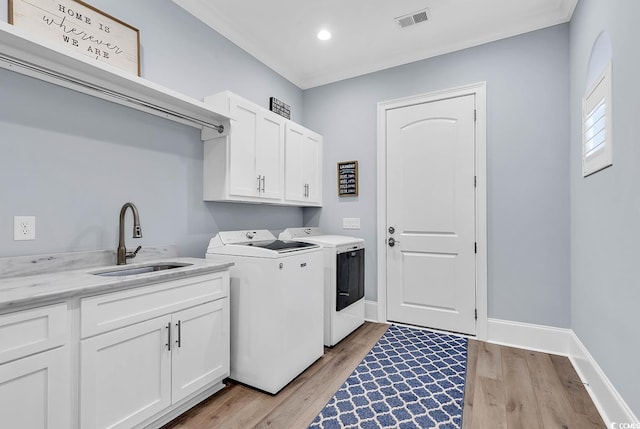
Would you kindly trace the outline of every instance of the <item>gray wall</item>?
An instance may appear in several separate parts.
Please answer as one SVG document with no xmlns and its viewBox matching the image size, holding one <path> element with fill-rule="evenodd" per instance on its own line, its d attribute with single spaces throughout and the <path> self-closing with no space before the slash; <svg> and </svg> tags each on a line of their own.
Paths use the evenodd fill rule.
<svg viewBox="0 0 640 429">
<path fill-rule="evenodd" d="M 0 184 L 0 257 L 45 253 L 116 248 L 118 213 L 123 202 L 133 201 L 139 209 L 144 237 L 139 240 L 128 239 L 129 246 L 177 244 L 179 252 L 186 256 L 203 256 L 209 239 L 219 230 L 253 228 L 282 229 L 303 224 L 302 209 L 222 203 L 203 203 L 202 198 L 202 165 L 203 146 L 197 130 L 1 69 L 0 74 Z M 229 89 L 266 107 L 270 96 L 276 96 L 292 106 L 292 119 L 301 121 L 302 91 L 168 0 L 151 0 L 123 1 L 93 0 L 92 5 L 138 28 L 141 33 L 142 77 L 198 99 L 215 92 Z M 13 215 L 36 215 L 36 241 L 13 241 Z M 6 19 L 7 1 L 0 2 L 1 18 Z"/>
<path fill-rule="evenodd" d="M 306 125 L 324 135 L 324 205 L 322 209 L 305 209 L 305 224 L 318 225 L 327 231 L 361 236 L 368 242 L 366 299 L 377 300 L 376 265 L 376 238 L 376 110 L 378 102 L 483 81 L 487 81 L 488 249 L 488 273 L 489 317 L 561 327 L 570 327 L 569 254 L 569 131 L 569 26 L 565 24 L 450 54 L 304 91 L 304 120 Z M 336 161 L 359 160 L 360 197 L 339 199 L 336 195 Z M 361 231 L 341 231 L 342 217 L 361 217 Z"/>
<path fill-rule="evenodd" d="M 638 78 L 640 63 L 637 44 L 640 39 L 640 28 L 637 24 L 637 18 L 640 14 L 640 3 L 636 0 L 619 0 L 612 2 L 593 0 L 580 0 L 570 25 L 571 55 L 571 156 L 571 276 L 572 328 L 636 415 L 640 417 L 640 385 L 637 374 L 640 337 L 638 329 L 638 306 L 640 295 L 638 275 L 640 232 L 640 123 L 637 118 L 640 111 L 640 82 Z M 613 166 L 587 178 L 581 176 L 581 99 L 586 91 L 587 71 L 592 47 L 601 31 L 607 31 L 611 38 L 613 57 Z"/>
</svg>

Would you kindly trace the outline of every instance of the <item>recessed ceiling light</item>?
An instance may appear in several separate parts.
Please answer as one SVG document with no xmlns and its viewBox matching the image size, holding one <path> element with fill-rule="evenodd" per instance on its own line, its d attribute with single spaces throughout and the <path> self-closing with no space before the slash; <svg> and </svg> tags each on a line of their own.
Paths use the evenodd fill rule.
<svg viewBox="0 0 640 429">
<path fill-rule="evenodd" d="M 318 39 L 325 41 L 330 39 L 331 37 L 331 33 L 328 31 L 324 29 L 317 34 Z"/>
</svg>

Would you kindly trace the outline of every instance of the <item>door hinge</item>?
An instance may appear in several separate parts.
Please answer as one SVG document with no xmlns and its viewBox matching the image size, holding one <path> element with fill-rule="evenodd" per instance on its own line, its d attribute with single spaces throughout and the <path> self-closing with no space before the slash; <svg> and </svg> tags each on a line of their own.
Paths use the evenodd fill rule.
<svg viewBox="0 0 640 429">
<path fill-rule="evenodd" d="M 477 111 L 478 110 L 474 109 L 474 122 L 478 121 L 477 120 Z"/>
<path fill-rule="evenodd" d="M 475 310 L 475 320 L 479 319 L 478 318 L 478 312 L 476 308 Z"/>
<path fill-rule="evenodd" d="M 478 250 L 477 247 L 477 242 L 475 242 L 474 245 L 474 252 L 476 255 Z"/>
<path fill-rule="evenodd" d="M 474 188 L 477 187 L 477 176 L 474 176 Z"/>
</svg>

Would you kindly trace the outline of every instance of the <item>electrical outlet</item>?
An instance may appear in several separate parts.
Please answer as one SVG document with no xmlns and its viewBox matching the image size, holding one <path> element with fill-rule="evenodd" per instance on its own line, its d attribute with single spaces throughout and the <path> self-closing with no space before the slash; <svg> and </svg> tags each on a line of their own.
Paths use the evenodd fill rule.
<svg viewBox="0 0 640 429">
<path fill-rule="evenodd" d="M 356 229 L 356 230 L 360 229 L 360 218 L 343 218 L 343 229 Z"/>
<path fill-rule="evenodd" d="M 14 240 L 35 240 L 35 216 L 14 216 Z"/>
</svg>

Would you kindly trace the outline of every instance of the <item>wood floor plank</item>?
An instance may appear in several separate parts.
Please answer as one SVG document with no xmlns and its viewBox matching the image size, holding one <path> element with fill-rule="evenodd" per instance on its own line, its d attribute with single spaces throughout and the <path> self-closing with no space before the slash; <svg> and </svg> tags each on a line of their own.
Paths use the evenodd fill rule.
<svg viewBox="0 0 640 429">
<path fill-rule="evenodd" d="M 503 377 L 505 392 L 505 401 L 507 425 L 508 429 L 538 429 L 543 427 L 541 416 L 527 363 L 526 354 L 524 350 L 507 347 L 503 347 L 501 353 L 502 359 Z"/>
<path fill-rule="evenodd" d="M 497 379 L 478 376 L 475 381 L 475 394 L 474 392 L 475 403 L 472 427 L 475 429 L 507 429 L 506 412 L 504 390 L 503 381 Z"/>
<path fill-rule="evenodd" d="M 472 384 L 473 404 L 473 412 L 471 416 L 465 417 L 463 408 L 463 424 L 465 424 L 465 428 L 506 428 L 505 414 L 504 409 L 504 398 L 499 396 L 498 385 L 502 378 L 502 372 L 501 353 L 500 346 L 484 342 L 478 342 L 477 354 Z M 471 377 L 468 374 L 467 381 Z"/>
<path fill-rule="evenodd" d="M 478 352 L 480 342 L 473 340 L 469 340 L 468 342 L 466 375 L 463 410 L 462 429 L 471 429 L 473 424 L 474 399 L 476 371 L 477 366 Z"/>
<path fill-rule="evenodd" d="M 478 351 L 478 358 L 476 370 L 476 377 L 482 377 L 497 380 L 502 380 L 502 374 L 501 346 L 494 344 L 485 342 L 481 342 Z"/>
<path fill-rule="evenodd" d="M 605 428 L 606 426 L 597 410 L 584 385 L 568 358 L 563 356 L 549 355 L 560 381 L 565 390 L 565 394 L 571 406 L 573 411 L 581 421 L 581 426 L 587 428 Z"/>
<path fill-rule="evenodd" d="M 549 355 L 544 353 L 528 351 L 526 353 L 528 365 L 542 420 L 545 428 L 578 429 L 584 429 L 579 427 L 570 404 L 566 396 L 561 382 L 558 377 Z"/>
</svg>

